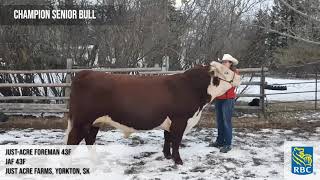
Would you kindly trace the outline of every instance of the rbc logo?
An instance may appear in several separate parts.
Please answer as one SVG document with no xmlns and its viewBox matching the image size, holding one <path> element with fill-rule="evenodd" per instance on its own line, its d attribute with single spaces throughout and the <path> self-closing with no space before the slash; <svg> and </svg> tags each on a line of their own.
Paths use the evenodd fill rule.
<svg viewBox="0 0 320 180">
<path fill-rule="evenodd" d="M 294 174 L 301 175 L 305 175 L 313 173 L 313 147 L 292 147 L 291 151 L 292 169 L 292 173 Z"/>
</svg>

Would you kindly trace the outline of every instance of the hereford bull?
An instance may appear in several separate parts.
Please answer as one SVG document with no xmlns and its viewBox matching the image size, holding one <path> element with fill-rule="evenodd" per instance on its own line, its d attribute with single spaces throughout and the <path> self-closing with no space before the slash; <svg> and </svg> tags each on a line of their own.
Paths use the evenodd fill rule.
<svg viewBox="0 0 320 180">
<path fill-rule="evenodd" d="M 224 66 L 217 62 L 213 62 L 209 65 L 196 67 L 179 74 L 164 76 L 139 76 L 108 74 L 108 73 L 85 70 L 77 73 L 73 79 L 71 87 L 69 120 L 66 136 L 67 144 L 72 145 L 79 144 L 84 138 L 87 145 L 94 145 L 99 128 L 105 124 L 120 129 L 124 132 L 125 137 L 138 130 L 149 130 L 158 127 L 164 130 L 164 142 L 163 151 L 164 155 L 167 159 L 172 158 L 176 164 L 183 164 L 179 154 L 179 147 L 183 134 L 187 133 L 199 120 L 204 106 L 218 96 L 224 93 L 233 86 L 239 85 L 240 81 L 240 76 Z"/>
</svg>

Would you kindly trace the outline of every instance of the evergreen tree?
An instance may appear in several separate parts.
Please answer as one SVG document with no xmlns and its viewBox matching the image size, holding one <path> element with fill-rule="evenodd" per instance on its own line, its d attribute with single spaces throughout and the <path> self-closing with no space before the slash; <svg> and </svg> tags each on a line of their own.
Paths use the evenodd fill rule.
<svg viewBox="0 0 320 180">
<path fill-rule="evenodd" d="M 319 23 L 314 22 L 307 18 L 302 16 L 282 3 L 278 0 L 274 0 L 274 5 L 271 12 L 271 21 L 270 25 L 271 29 L 275 30 L 279 32 L 298 37 L 304 39 L 315 41 L 320 41 L 319 27 Z M 303 42 L 284 36 L 274 33 L 270 33 L 268 37 L 268 45 L 270 51 L 274 52 L 274 56 L 273 61 L 283 65 L 288 64 L 303 63 L 309 60 L 306 59 L 315 59 L 318 53 L 314 52 L 314 48 Z M 311 16 L 316 17 L 317 13 L 319 14 L 319 1 L 309 0 L 302 0 L 298 1 L 294 0 L 285 0 L 288 4 L 297 10 L 301 12 Z"/>
<path fill-rule="evenodd" d="M 267 66 L 269 66 L 271 62 L 269 60 L 272 55 L 270 49 L 269 51 L 268 38 L 269 34 L 263 29 L 258 27 L 264 26 L 266 21 L 271 18 L 266 10 L 259 10 L 255 16 L 255 17 L 252 22 L 247 22 L 248 23 L 252 23 L 253 25 L 254 26 L 249 26 L 246 31 L 246 39 L 249 43 L 248 47 L 246 50 L 246 54 L 243 59 L 246 59 L 245 64 L 242 64 L 243 66 L 248 67 L 261 67 L 262 65 Z"/>
</svg>

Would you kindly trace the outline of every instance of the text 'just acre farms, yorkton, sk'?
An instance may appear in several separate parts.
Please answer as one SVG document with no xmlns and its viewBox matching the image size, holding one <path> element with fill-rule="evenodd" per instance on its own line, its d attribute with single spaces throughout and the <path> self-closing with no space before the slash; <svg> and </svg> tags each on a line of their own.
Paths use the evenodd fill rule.
<svg viewBox="0 0 320 180">
<path fill-rule="evenodd" d="M 94 10 L 15 10 L 13 11 L 14 19 L 96 19 L 95 12 Z"/>
</svg>

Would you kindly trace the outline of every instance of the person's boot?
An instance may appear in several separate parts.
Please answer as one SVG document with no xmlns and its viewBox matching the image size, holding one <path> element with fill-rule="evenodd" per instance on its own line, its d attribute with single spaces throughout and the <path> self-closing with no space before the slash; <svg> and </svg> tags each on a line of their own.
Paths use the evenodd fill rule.
<svg viewBox="0 0 320 180">
<path fill-rule="evenodd" d="M 221 153 L 226 153 L 230 151 L 232 149 L 230 145 L 224 145 L 220 150 Z"/>
<path fill-rule="evenodd" d="M 211 142 L 209 145 L 209 147 L 214 147 L 218 148 L 223 147 L 223 145 L 216 142 Z"/>
</svg>

